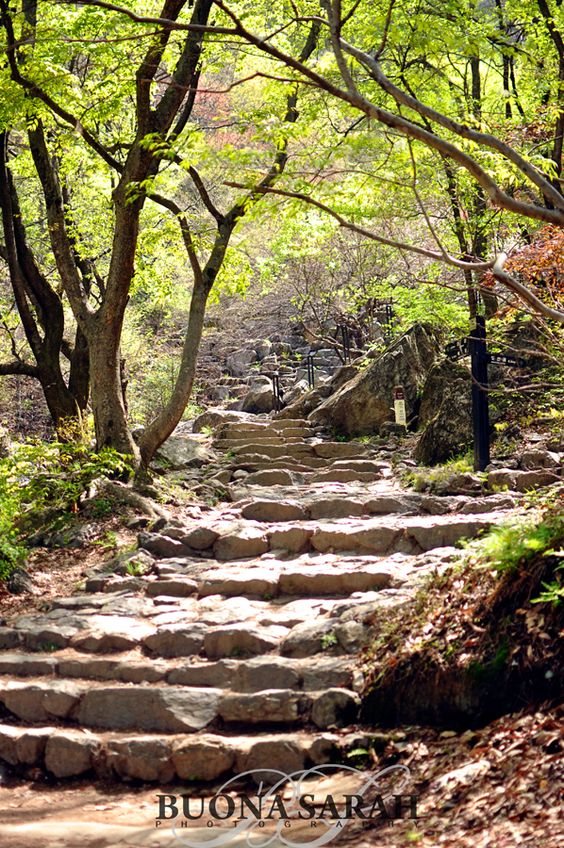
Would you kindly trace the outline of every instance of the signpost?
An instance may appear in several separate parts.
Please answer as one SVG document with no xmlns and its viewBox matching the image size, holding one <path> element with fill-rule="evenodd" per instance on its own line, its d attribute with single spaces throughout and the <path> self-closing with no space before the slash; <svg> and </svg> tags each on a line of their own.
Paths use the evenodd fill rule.
<svg viewBox="0 0 564 848">
<path fill-rule="evenodd" d="M 525 367 L 526 361 L 522 358 L 509 355 L 488 353 L 486 345 L 486 332 L 485 317 L 477 315 L 470 336 L 450 343 L 445 348 L 445 353 L 447 357 L 454 360 L 470 356 L 471 360 L 472 392 L 472 407 L 474 446 L 474 471 L 484 471 L 490 461 L 490 433 L 488 399 L 488 364 L 492 363 L 511 366 Z"/>
<path fill-rule="evenodd" d="M 407 422 L 406 417 L 405 394 L 404 388 L 401 386 L 397 386 L 393 389 L 395 420 L 396 424 L 406 427 Z"/>
</svg>

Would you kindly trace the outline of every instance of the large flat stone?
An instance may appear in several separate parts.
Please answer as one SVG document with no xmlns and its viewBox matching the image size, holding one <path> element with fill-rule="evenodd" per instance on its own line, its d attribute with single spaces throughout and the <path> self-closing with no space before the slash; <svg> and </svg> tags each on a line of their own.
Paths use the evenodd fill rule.
<svg viewBox="0 0 564 848">
<path fill-rule="evenodd" d="M 6 674 L 20 677 L 35 676 L 49 676 L 55 674 L 57 666 L 57 660 L 51 657 L 45 657 L 35 654 L 13 653 L 0 654 L 0 675 Z"/>
<path fill-rule="evenodd" d="M 161 737 L 148 735 L 141 737 L 133 737 L 126 739 L 109 740 L 105 754 L 105 768 L 110 770 L 118 776 L 123 778 L 151 782 L 158 781 L 162 783 L 168 783 L 173 779 L 175 772 L 172 756 L 172 745 L 170 741 Z"/>
<path fill-rule="evenodd" d="M 146 583 L 146 594 L 151 597 L 162 595 L 174 597 L 187 597 L 196 593 L 198 587 L 196 582 L 188 578 L 176 577 L 178 578 L 170 578 L 165 577 Z"/>
<path fill-rule="evenodd" d="M 226 626 L 210 631 L 204 638 L 204 651 L 207 657 L 211 659 L 227 658 L 239 655 L 254 655 L 267 653 L 276 649 L 281 640 L 288 634 L 287 628 L 277 627 L 251 629 L 246 626 Z"/>
<path fill-rule="evenodd" d="M 245 569 L 235 569 L 228 571 L 212 571 L 206 572 L 200 576 L 198 594 L 202 597 L 219 594 L 226 597 L 247 596 L 274 596 L 278 589 L 278 577 L 276 573 L 265 568 L 256 568 L 250 567 Z"/>
<path fill-rule="evenodd" d="M 356 458 L 364 458 L 368 453 L 361 443 L 349 442 L 322 442 L 314 445 L 314 451 L 317 456 L 327 459 Z"/>
<path fill-rule="evenodd" d="M 284 550 L 293 553 L 299 553 L 306 550 L 310 547 L 310 541 L 314 532 L 312 528 L 297 525 L 293 526 L 288 526 L 281 529 L 270 532 L 269 537 L 271 550 Z"/>
<path fill-rule="evenodd" d="M 77 684 L 66 681 L 55 680 L 50 683 L 10 681 L 3 685 L 0 691 L 0 699 L 8 710 L 22 720 L 32 723 L 36 723 L 52 721 L 54 717 L 66 719 L 78 702 L 84 690 Z"/>
<path fill-rule="evenodd" d="M 294 479 L 291 473 L 282 469 L 274 469 L 272 470 L 262 470 L 248 475 L 245 479 L 245 485 L 266 486 L 274 486 L 276 485 L 289 486 L 293 485 Z"/>
<path fill-rule="evenodd" d="M 322 525 L 314 531 L 311 541 L 312 546 L 321 552 L 353 550 L 362 551 L 378 554 L 383 554 L 394 548 L 394 544 L 402 534 L 402 530 L 397 526 L 367 521 L 362 526 L 356 522 L 350 525 L 344 524 Z"/>
<path fill-rule="evenodd" d="M 152 653 L 165 657 L 179 657 L 195 655 L 201 651 L 204 641 L 205 627 L 200 623 L 186 625 L 181 623 L 160 627 L 157 632 L 150 635 L 144 640 L 144 647 Z"/>
<path fill-rule="evenodd" d="M 100 653 L 124 651 L 129 650 L 137 646 L 149 635 L 155 632 L 155 627 L 150 623 L 136 620 L 126 616 L 110 615 L 92 615 L 87 618 L 87 629 L 79 632 L 71 641 L 72 648 L 86 652 Z"/>
<path fill-rule="evenodd" d="M 173 762 L 174 768 L 179 778 L 192 781 L 211 781 L 232 770 L 235 759 L 235 750 L 229 745 L 227 740 L 208 734 L 203 734 L 196 740 L 189 739 L 176 743 L 173 752 Z"/>
<path fill-rule="evenodd" d="M 84 726 L 112 729 L 134 729 L 163 732 L 196 732 L 207 726 L 215 719 L 221 694 L 220 690 L 213 689 L 161 688 L 137 687 L 106 687 L 89 691 L 84 696 L 76 715 L 76 720 Z"/>
<path fill-rule="evenodd" d="M 317 596 L 315 597 L 341 595 L 359 591 L 363 592 L 386 588 L 392 584 L 393 578 L 391 573 L 374 565 L 352 570 L 336 567 L 312 567 L 307 570 L 287 568 L 280 576 L 279 581 L 281 594 Z"/>
<path fill-rule="evenodd" d="M 333 497 L 313 501 L 310 505 L 310 513 L 312 519 L 331 519 L 367 515 L 368 513 L 368 507 L 364 502 L 350 498 L 344 497 Z"/>
<path fill-rule="evenodd" d="M 241 512 L 242 516 L 247 519 L 266 522 L 292 521 L 308 518 L 308 511 L 303 505 L 296 501 L 282 500 L 256 500 L 244 507 Z"/>
<path fill-rule="evenodd" d="M 234 560 L 257 557 L 268 551 L 268 539 L 263 529 L 245 526 L 241 522 L 241 525 L 228 534 L 222 536 L 214 543 L 214 554 L 216 558 L 222 561 Z"/>
<path fill-rule="evenodd" d="M 249 694 L 239 693 L 226 695 L 222 698 L 219 710 L 220 715 L 223 720 L 230 723 L 249 723 L 254 724 L 263 723 L 296 722 L 302 719 L 307 712 L 311 704 L 311 699 L 306 694 L 285 690 L 277 690 L 273 689 Z"/>
</svg>

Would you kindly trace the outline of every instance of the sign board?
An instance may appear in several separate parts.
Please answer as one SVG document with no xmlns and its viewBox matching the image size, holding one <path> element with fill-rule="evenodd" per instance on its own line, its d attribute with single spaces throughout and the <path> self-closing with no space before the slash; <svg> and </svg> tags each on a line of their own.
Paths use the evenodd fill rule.
<svg viewBox="0 0 564 848">
<path fill-rule="evenodd" d="M 406 426 L 405 390 L 399 386 L 393 389 L 395 418 L 396 424 Z"/>
<path fill-rule="evenodd" d="M 461 358 L 469 355 L 468 338 L 463 338 L 461 339 L 447 344 L 445 348 L 445 353 L 448 358 L 453 359 Z"/>
</svg>

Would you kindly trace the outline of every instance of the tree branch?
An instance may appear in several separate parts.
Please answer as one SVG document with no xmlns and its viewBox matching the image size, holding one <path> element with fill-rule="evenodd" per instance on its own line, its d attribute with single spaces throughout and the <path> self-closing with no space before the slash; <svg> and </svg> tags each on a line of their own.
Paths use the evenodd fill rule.
<svg viewBox="0 0 564 848">
<path fill-rule="evenodd" d="M 39 379 L 39 371 L 37 366 L 19 361 L 15 361 L 7 363 L 0 363 L 0 376 L 27 376 Z"/>
</svg>

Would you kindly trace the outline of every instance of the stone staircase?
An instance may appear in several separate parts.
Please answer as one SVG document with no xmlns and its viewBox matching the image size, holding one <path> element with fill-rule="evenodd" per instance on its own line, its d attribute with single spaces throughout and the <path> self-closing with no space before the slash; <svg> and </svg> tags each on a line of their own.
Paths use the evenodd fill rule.
<svg viewBox="0 0 564 848">
<path fill-rule="evenodd" d="M 357 723 L 363 679 L 357 654 L 370 642 L 369 620 L 393 607 L 409 604 L 425 578 L 446 566 L 456 554 L 455 544 L 496 523 L 515 502 L 506 494 L 475 498 L 419 495 L 400 489 L 387 456 L 365 443 L 329 441 L 304 420 L 256 421 L 221 426 L 214 443 L 234 501 L 216 507 L 195 509 L 191 520 L 160 521 L 139 533 L 139 547 L 89 576 L 83 592 L 51 603 L 44 611 L 19 617 L 0 628 L 0 760 L 31 776 L 46 772 L 60 779 L 90 774 L 109 779 L 153 781 L 207 781 L 253 769 L 268 768 L 291 772 L 312 765 L 337 761 L 364 733 Z"/>
</svg>

